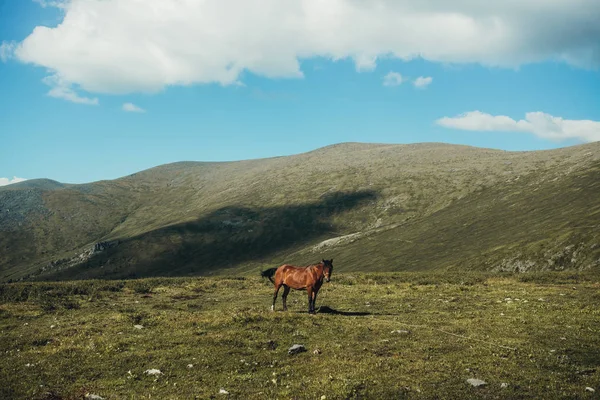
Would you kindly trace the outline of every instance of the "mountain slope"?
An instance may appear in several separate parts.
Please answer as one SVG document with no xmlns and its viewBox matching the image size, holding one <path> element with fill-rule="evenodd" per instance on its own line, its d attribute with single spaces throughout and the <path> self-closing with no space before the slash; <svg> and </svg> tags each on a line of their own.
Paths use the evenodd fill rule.
<svg viewBox="0 0 600 400">
<path fill-rule="evenodd" d="M 153 168 L 116 180 L 77 185 L 30 181 L 0 189 L 0 277 L 13 280 L 24 276 L 49 278 L 120 277 L 254 272 L 259 266 L 288 262 L 304 264 L 332 256 L 340 270 L 381 270 L 478 269 L 507 270 L 581 268 L 597 268 L 600 257 L 599 213 L 600 143 L 595 143 L 549 151 L 511 152 L 433 143 L 400 145 L 344 143 L 293 156 L 223 163 L 180 162 Z"/>
</svg>

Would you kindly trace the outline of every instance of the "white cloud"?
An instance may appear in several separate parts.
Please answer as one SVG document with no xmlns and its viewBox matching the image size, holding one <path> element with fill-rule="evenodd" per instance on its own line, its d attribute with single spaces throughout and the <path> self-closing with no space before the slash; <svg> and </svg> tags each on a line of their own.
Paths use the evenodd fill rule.
<svg viewBox="0 0 600 400">
<path fill-rule="evenodd" d="M 48 93 L 49 96 L 56 98 L 60 98 L 74 103 L 90 105 L 98 105 L 99 103 L 97 98 L 92 98 L 79 96 L 72 88 L 64 86 L 52 88 Z"/>
<path fill-rule="evenodd" d="M 127 111 L 125 112 L 130 112 L 145 113 L 146 111 L 132 103 L 124 103 L 122 106 L 122 110 Z"/>
<path fill-rule="evenodd" d="M 50 7 L 63 8 L 65 7 L 68 0 L 33 0 L 33 2 L 37 3 L 44 8 Z"/>
<path fill-rule="evenodd" d="M 432 83 L 433 78 L 431 77 L 423 77 L 421 76 L 416 79 L 415 79 L 413 83 L 415 87 L 420 88 L 425 88 L 430 84 Z"/>
<path fill-rule="evenodd" d="M 60 76 L 69 88 L 75 85 L 88 92 L 107 93 L 155 92 L 167 86 L 217 82 L 225 85 L 237 82 L 244 70 L 267 77 L 303 77 L 299 60 L 314 57 L 324 57 L 336 60 L 349 58 L 354 60 L 357 70 L 373 70 L 379 58 L 412 59 L 418 57 L 434 62 L 469 63 L 509 67 L 547 60 L 561 61 L 580 67 L 600 67 L 600 0 L 433 0 L 423 1 L 401 0 L 201 0 L 75 0 L 61 1 L 39 0 L 44 5 L 58 5 L 64 14 L 64 20 L 56 27 L 39 26 L 13 50 L 18 60 L 47 68 L 51 74 Z"/>
<path fill-rule="evenodd" d="M 11 42 L 3 41 L 0 45 L 0 59 L 2 62 L 6 62 L 10 59 L 14 57 L 14 52 L 16 48 L 17 44 L 16 42 L 12 41 Z"/>
<path fill-rule="evenodd" d="M 47 95 L 55 98 L 59 98 L 79 104 L 94 105 L 100 104 L 97 98 L 93 98 L 85 97 L 78 95 L 72 87 L 73 85 L 61 78 L 57 75 L 50 75 L 43 79 L 43 82 L 52 87 L 51 88 Z"/>
<path fill-rule="evenodd" d="M 541 112 L 527 112 L 525 118 L 517 121 L 507 116 L 495 116 L 477 111 L 471 111 L 455 117 L 443 117 L 435 122 L 444 127 L 463 130 L 476 131 L 526 132 L 531 133 L 541 138 L 557 141 L 570 139 L 574 139 L 585 142 L 600 141 L 600 122 L 589 120 L 569 120 L 559 117 L 555 117 L 549 114 Z"/>
<path fill-rule="evenodd" d="M 21 182 L 26 180 L 28 180 L 24 178 L 14 177 L 12 179 L 0 177 L 0 186 L 4 186 L 15 183 Z"/>
<path fill-rule="evenodd" d="M 393 87 L 391 86 L 396 86 L 400 85 L 403 81 L 403 78 L 401 74 L 396 72 L 390 72 L 384 77 L 383 84 L 384 86 Z"/>
</svg>

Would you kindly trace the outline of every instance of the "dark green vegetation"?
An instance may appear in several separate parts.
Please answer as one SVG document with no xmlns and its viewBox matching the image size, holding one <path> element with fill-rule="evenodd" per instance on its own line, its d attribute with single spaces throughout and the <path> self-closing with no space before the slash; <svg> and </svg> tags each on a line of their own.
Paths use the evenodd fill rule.
<svg viewBox="0 0 600 400">
<path fill-rule="evenodd" d="M 600 391 L 600 288 L 597 274 L 591 272 L 502 274 L 495 276 L 480 273 L 456 274 L 418 273 L 356 274 L 334 274 L 332 282 L 324 285 L 316 305 L 327 311 L 308 316 L 304 292 L 291 292 L 288 303 L 290 312 L 268 312 L 272 290 L 267 281 L 256 278 L 155 278 L 136 280 L 13 283 L 0 286 L 0 383 L 0 399 L 80 399 L 89 392 L 110 399 L 121 398 L 186 399 L 193 398 L 278 399 L 385 399 L 389 398 L 460 399 L 518 399 L 593 398 L 596 394 L 585 390 L 589 387 Z M 303 344 L 308 351 L 288 356 L 287 349 L 294 344 Z M 470 378 L 483 379 L 488 385 L 474 389 L 465 381 Z M 156 368 L 163 373 L 155 378 L 143 372 Z M 217 394 L 221 388 L 229 392 L 229 396 Z"/>
<path fill-rule="evenodd" d="M 33 279 L 119 279 L 136 277 L 255 273 L 258 269 L 287 262 L 303 265 L 325 258 L 335 258 L 336 271 L 409 271 L 448 270 L 523 271 L 577 269 L 598 269 L 600 262 L 600 142 L 549 151 L 509 152 L 440 144 L 399 145 L 349 144 L 336 145 L 294 156 L 225 163 L 184 162 L 161 166 L 116 180 L 80 185 L 62 184 L 48 180 L 28 181 L 0 189 L 0 280 Z"/>
</svg>

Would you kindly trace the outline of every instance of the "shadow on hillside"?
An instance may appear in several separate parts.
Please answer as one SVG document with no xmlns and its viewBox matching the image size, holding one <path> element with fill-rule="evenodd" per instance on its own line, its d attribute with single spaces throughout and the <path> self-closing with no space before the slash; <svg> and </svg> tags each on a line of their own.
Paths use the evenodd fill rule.
<svg viewBox="0 0 600 400">
<path fill-rule="evenodd" d="M 368 190 L 350 193 L 334 192 L 322 197 L 316 202 L 306 204 L 264 208 L 253 208 L 237 206 L 224 207 L 202 217 L 196 221 L 169 226 L 121 241 L 119 245 L 96 255 L 84 264 L 43 278 L 50 279 L 88 279 L 92 278 L 115 279 L 157 276 L 184 276 L 205 274 L 213 270 L 231 267 L 247 262 L 264 258 L 284 250 L 310 244 L 316 240 L 330 238 L 333 228 L 332 217 L 369 203 L 378 198 L 375 191 Z M 318 260 L 322 255 L 315 255 Z"/>
</svg>

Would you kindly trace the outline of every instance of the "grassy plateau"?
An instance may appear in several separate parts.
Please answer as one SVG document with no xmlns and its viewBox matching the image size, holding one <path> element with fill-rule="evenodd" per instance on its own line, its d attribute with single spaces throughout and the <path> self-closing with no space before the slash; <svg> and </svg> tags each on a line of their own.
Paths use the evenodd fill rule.
<svg viewBox="0 0 600 400">
<path fill-rule="evenodd" d="M 457 273 L 334 273 L 332 281 L 324 285 L 316 302 L 321 311 L 309 316 L 305 292 L 290 292 L 287 312 L 283 312 L 280 297 L 275 312 L 269 311 L 272 295 L 271 283 L 256 276 L 242 277 L 151 278 L 135 280 L 89 280 L 57 282 L 21 282 L 0 285 L 0 399 L 79 399 L 96 395 L 106 399 L 425 399 L 595 399 L 600 391 L 600 289 L 598 273 L 588 271 L 511 274 Z M 294 344 L 303 344 L 307 351 L 291 355 L 287 351 Z M 476 388 L 466 381 L 472 378 L 487 382 Z M 157 375 L 146 374 L 151 369 L 161 370 Z"/>
</svg>

